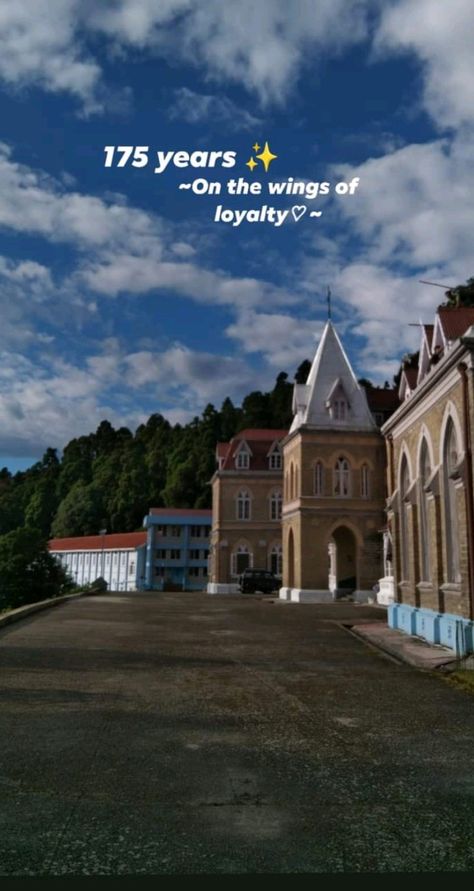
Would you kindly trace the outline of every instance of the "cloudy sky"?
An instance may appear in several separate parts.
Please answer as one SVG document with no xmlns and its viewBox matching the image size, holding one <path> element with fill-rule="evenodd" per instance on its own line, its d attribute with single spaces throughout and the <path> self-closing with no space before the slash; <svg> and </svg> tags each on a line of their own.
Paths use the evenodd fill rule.
<svg viewBox="0 0 474 891">
<path fill-rule="evenodd" d="M 293 374 L 301 360 L 312 355 L 326 312 L 326 290 L 331 287 L 334 318 L 358 372 L 380 383 L 392 376 L 401 353 L 417 345 L 417 329 L 407 323 L 430 320 L 444 292 L 418 283 L 424 279 L 455 285 L 474 275 L 471 245 L 474 228 L 474 64 L 472 50 L 473 0 L 242 0 L 230 5 L 217 0 L 13 0 L 1 0 L 0 15 L 0 466 L 25 467 L 49 445 L 60 448 L 71 438 L 94 429 L 103 417 L 132 428 L 158 410 L 174 421 L 184 421 L 229 394 L 237 402 L 250 389 L 270 387 L 279 370 Z M 162 174 L 154 173 L 156 152 L 198 151 L 235 151 L 235 168 L 189 169 L 170 164 Z M 213 221 L 216 205 L 230 210 L 305 205 L 308 211 L 295 223 L 290 212 L 282 225 L 244 222 L 239 227 Z M 265 195 L 268 181 L 288 180 L 331 183 L 329 194 L 312 199 Z M 149 163 L 144 167 L 105 165 L 104 146 L 147 146 Z M 230 197 L 224 183 L 234 175 L 262 182 L 262 196 Z M 200 177 L 223 184 L 221 196 L 197 195 L 178 186 Z M 267 142 L 276 157 L 266 174 L 261 161 L 251 174 L 245 163 Z M 335 183 L 360 178 L 354 196 L 335 195 Z"/>
</svg>

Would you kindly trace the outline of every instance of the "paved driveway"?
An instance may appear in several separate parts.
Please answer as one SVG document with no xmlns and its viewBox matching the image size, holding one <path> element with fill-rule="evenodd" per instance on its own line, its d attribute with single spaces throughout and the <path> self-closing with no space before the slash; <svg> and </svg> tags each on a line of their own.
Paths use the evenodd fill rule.
<svg viewBox="0 0 474 891">
<path fill-rule="evenodd" d="M 355 638 L 339 624 L 384 618 L 379 609 L 349 605 L 291 605 L 250 597 L 212 598 L 201 594 L 111 595 L 77 600 L 5 629 L 0 634 L 0 796 L 0 873 L 16 875 L 104 875 L 178 873 L 365 871 L 473 869 L 474 863 L 474 697 L 449 686 L 443 679 L 388 660 Z"/>
</svg>

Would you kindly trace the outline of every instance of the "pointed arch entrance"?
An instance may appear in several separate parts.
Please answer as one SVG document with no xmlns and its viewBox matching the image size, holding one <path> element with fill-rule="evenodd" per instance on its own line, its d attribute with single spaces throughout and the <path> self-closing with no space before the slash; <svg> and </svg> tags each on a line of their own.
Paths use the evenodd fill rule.
<svg viewBox="0 0 474 891">
<path fill-rule="evenodd" d="M 357 545 L 356 538 L 352 530 L 344 525 L 340 525 L 333 532 L 330 539 L 328 548 L 329 552 L 329 588 L 338 597 L 352 593 L 357 587 Z"/>
</svg>

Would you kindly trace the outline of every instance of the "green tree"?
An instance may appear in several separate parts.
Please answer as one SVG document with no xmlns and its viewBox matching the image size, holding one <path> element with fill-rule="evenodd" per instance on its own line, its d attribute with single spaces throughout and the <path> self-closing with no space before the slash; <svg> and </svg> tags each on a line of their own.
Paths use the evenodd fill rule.
<svg viewBox="0 0 474 891">
<path fill-rule="evenodd" d="M 59 505 L 52 527 L 52 536 L 57 537 L 65 537 L 97 534 L 101 526 L 104 515 L 102 493 L 92 484 L 85 484 L 81 482 L 76 482 Z"/>
<path fill-rule="evenodd" d="M 61 566 L 48 551 L 45 539 L 39 530 L 20 528 L 0 537 L 0 608 L 4 609 L 17 607 L 22 605 L 57 596 L 72 588 L 72 582 Z"/>
</svg>

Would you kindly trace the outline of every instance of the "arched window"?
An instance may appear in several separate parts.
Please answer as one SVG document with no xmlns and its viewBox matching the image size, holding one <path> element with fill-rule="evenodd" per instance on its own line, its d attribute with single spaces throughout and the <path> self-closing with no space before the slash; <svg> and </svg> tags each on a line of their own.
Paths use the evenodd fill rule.
<svg viewBox="0 0 474 891">
<path fill-rule="evenodd" d="M 290 490 L 289 495 L 290 501 L 291 499 L 292 501 L 295 496 L 295 489 L 294 482 L 295 484 L 294 468 L 293 461 L 290 466 L 290 475 L 289 486 Z"/>
<path fill-rule="evenodd" d="M 314 495 L 319 496 L 323 495 L 324 485 L 324 470 L 322 462 L 318 461 L 314 467 L 314 476 L 313 483 Z"/>
<path fill-rule="evenodd" d="M 460 581 L 459 554 L 458 517 L 457 511 L 455 479 L 458 461 L 458 451 L 456 434 L 453 422 L 450 418 L 446 427 L 443 454 L 444 507 L 445 517 L 445 528 L 447 567 L 447 582 L 456 582 Z"/>
<path fill-rule="evenodd" d="M 252 555 L 247 546 L 245 545 L 241 545 L 232 553 L 231 560 L 231 572 L 233 576 L 239 575 L 244 572 L 244 570 L 252 566 Z"/>
<path fill-rule="evenodd" d="M 409 568 L 409 547 L 408 524 L 408 518 L 407 513 L 408 507 L 406 499 L 410 485 L 408 462 L 405 454 L 402 461 L 400 476 L 400 518 L 401 572 L 402 580 L 407 581 L 410 575 Z"/>
<path fill-rule="evenodd" d="M 282 563 L 283 565 L 282 546 L 280 545 L 274 545 L 270 553 L 270 564 L 269 569 L 275 576 L 280 577 L 282 576 Z"/>
<path fill-rule="evenodd" d="M 334 485 L 333 487 L 334 495 L 342 497 L 346 497 L 349 495 L 350 485 L 350 469 L 349 464 L 346 458 L 340 457 L 336 462 L 334 469 Z"/>
<path fill-rule="evenodd" d="M 419 479 L 419 504 L 420 526 L 420 565 L 421 579 L 426 581 L 430 579 L 430 533 L 427 494 L 425 488 L 431 475 L 431 471 L 428 447 L 425 439 L 423 439 L 420 454 Z"/>
<path fill-rule="evenodd" d="M 237 499 L 237 520 L 251 520 L 251 499 L 249 494 L 247 490 L 243 490 L 238 493 Z"/>
<path fill-rule="evenodd" d="M 367 464 L 363 464 L 361 470 L 361 498 L 369 498 L 369 468 Z"/>
<path fill-rule="evenodd" d="M 272 493 L 270 500 L 270 520 L 280 520 L 282 515 L 282 495 L 280 491 Z"/>
</svg>

